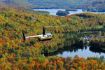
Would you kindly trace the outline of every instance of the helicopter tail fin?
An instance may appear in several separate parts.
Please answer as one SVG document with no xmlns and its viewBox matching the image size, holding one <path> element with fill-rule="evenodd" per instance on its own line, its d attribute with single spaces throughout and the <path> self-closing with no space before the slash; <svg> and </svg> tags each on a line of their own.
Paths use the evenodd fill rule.
<svg viewBox="0 0 105 70">
<path fill-rule="evenodd" d="M 24 31 L 22 31 L 22 32 L 23 41 L 27 40 L 26 39 Z"/>
</svg>

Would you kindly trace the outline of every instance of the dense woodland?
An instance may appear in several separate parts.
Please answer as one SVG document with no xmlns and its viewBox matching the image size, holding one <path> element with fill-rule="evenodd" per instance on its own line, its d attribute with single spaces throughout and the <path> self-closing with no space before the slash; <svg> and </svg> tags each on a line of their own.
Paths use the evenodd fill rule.
<svg viewBox="0 0 105 70">
<path fill-rule="evenodd" d="M 79 38 L 82 35 L 78 34 L 79 31 L 100 29 L 104 29 L 105 18 L 105 14 L 84 13 L 68 16 L 63 17 L 55 16 L 50 16 L 46 14 L 36 14 L 36 12 L 31 11 L 27 11 L 23 9 L 10 8 L 5 6 L 4 7 L 0 6 L 0 69 L 3 70 L 103 70 L 105 69 L 105 65 L 104 58 L 102 57 L 98 58 L 90 57 L 86 59 L 78 56 L 75 56 L 75 58 L 67 57 L 69 58 L 64 58 L 56 56 L 45 56 L 44 53 L 51 53 L 56 51 L 60 48 L 64 48 L 65 45 L 69 45 L 70 46 L 80 41 Z M 25 33 L 28 37 L 28 35 L 33 35 L 42 34 L 42 30 L 43 26 L 52 26 L 45 29 L 47 29 L 47 32 L 51 32 L 53 35 L 53 36 L 52 40 L 46 41 L 39 41 L 39 40 L 35 38 L 29 39 L 28 40 L 24 42 L 22 36 L 22 31 L 25 31 Z M 68 34 L 65 33 L 70 33 Z"/>
</svg>

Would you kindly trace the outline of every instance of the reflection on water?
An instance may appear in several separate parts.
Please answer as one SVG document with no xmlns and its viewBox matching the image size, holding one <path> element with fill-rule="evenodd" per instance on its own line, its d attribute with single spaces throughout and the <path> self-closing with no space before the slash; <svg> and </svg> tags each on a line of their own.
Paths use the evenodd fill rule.
<svg viewBox="0 0 105 70">
<path fill-rule="evenodd" d="M 105 58 L 105 51 L 101 49 L 96 47 L 97 46 L 90 46 L 89 43 L 85 43 L 84 45 L 83 41 L 81 42 L 76 42 L 76 44 L 71 46 L 66 46 L 68 47 L 65 46 L 63 50 L 55 55 L 63 57 L 67 58 L 65 57 L 75 57 L 77 55 L 81 57 L 87 58 L 88 57 L 97 57 L 104 56 Z M 89 36 L 86 36 L 86 33 L 85 36 L 83 38 L 89 39 L 92 37 L 90 36 L 94 34 L 94 35 L 97 34 L 95 35 L 100 35 L 98 33 L 100 32 L 96 32 L 91 34 L 89 32 Z M 98 37 L 99 37 L 100 36 L 98 36 Z M 67 42 L 67 41 L 66 40 L 66 42 Z"/>
<path fill-rule="evenodd" d="M 88 57 L 97 57 L 104 56 L 105 58 L 105 53 L 103 52 L 98 52 L 101 50 L 95 51 L 90 50 L 91 47 L 90 46 L 86 46 L 88 47 L 84 47 L 83 49 L 77 49 L 77 51 L 72 51 L 74 52 L 68 51 L 63 51 L 62 53 L 58 53 L 57 56 L 66 57 L 64 58 L 69 57 L 75 57 L 77 55 L 81 57 L 87 58 Z"/>
<path fill-rule="evenodd" d="M 76 35 L 78 35 L 74 33 L 75 34 L 73 35 L 73 32 L 72 34 L 70 33 L 66 33 L 64 37 L 65 38 L 66 37 L 67 38 L 65 42 L 64 43 L 64 48 L 56 50 L 58 51 L 52 53 L 48 53 L 48 52 L 44 54 L 47 56 L 53 56 L 54 55 L 66 58 L 69 57 L 75 57 L 77 55 L 84 58 L 91 57 L 99 57 L 104 56 L 105 58 L 105 49 L 101 49 L 100 47 L 102 46 L 99 47 L 95 46 L 93 46 L 89 43 L 85 43 L 84 45 L 84 41 L 80 41 L 82 40 L 78 41 L 79 40 L 77 38 L 81 38 L 79 36 L 75 36 Z M 98 35 L 95 37 L 99 38 L 104 36 L 100 36 L 103 34 L 100 35 L 100 32 L 98 31 L 96 32 L 89 32 L 89 36 L 88 33 L 87 33 L 83 35 L 82 33 L 83 37 L 82 35 L 83 39 L 85 38 L 86 39 L 90 39 L 92 34 L 93 35 L 95 35 L 93 36 Z M 77 39 L 76 41 L 73 40 L 75 39 L 74 38 Z M 74 44 L 73 41 L 76 42 Z M 73 38 L 73 39 L 72 41 L 72 37 L 73 36 Z M 71 35 L 72 35 L 71 37 L 70 35 Z"/>
</svg>

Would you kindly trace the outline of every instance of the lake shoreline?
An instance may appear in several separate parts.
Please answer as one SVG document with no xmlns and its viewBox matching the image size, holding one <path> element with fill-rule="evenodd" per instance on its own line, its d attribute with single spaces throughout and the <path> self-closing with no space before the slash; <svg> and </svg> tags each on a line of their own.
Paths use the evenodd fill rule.
<svg viewBox="0 0 105 70">
<path fill-rule="evenodd" d="M 32 10 L 36 11 L 49 12 L 49 15 L 56 16 L 58 16 L 55 14 L 59 11 L 68 11 L 70 13 L 68 15 L 78 14 L 81 13 L 86 13 L 84 12 L 88 13 L 88 12 L 92 13 L 101 14 L 105 14 L 105 12 L 100 12 L 88 11 L 81 9 L 71 9 L 71 10 L 60 8 L 32 8 Z"/>
<path fill-rule="evenodd" d="M 57 16 L 56 13 L 59 11 L 68 11 L 70 13 L 68 15 L 80 13 L 83 13 L 83 10 L 81 9 L 69 10 L 64 9 L 60 9 L 52 8 L 50 9 L 46 8 L 48 9 L 44 8 L 35 8 L 31 10 L 38 11 L 46 11 L 50 13 L 50 15 Z"/>
</svg>

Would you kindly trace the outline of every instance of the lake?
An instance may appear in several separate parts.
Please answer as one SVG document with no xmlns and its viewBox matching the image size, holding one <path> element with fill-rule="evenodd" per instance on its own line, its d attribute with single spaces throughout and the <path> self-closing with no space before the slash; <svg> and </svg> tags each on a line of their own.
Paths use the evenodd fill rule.
<svg viewBox="0 0 105 70">
<path fill-rule="evenodd" d="M 57 11 L 62 10 L 60 11 L 65 11 L 65 9 L 32 9 L 35 11 L 45 11 L 49 12 L 49 16 L 50 15 L 56 16 Z M 75 9 L 77 10 L 73 10 L 69 11 L 69 14 L 68 15 L 76 14 L 81 13 L 88 12 L 90 11 L 83 11 L 83 9 Z M 101 14 L 105 14 L 105 12 L 93 12 L 91 13 Z"/>
<path fill-rule="evenodd" d="M 62 49 L 58 49 L 58 50 L 52 53 L 47 53 L 46 55 L 46 53 L 43 55 L 48 56 L 57 56 L 65 58 L 72 57 L 72 58 L 76 56 L 77 55 L 80 57 L 86 58 L 91 57 L 100 57 L 98 58 L 103 57 L 105 57 L 105 50 L 97 49 L 97 47 L 95 47 L 88 45 L 82 45 L 84 46 L 80 45 L 77 45 L 73 46 L 66 46 Z"/>
<path fill-rule="evenodd" d="M 85 34 L 82 38 L 82 40 L 83 40 L 81 44 L 81 42 L 78 44 L 74 46 L 68 46 L 66 47 L 70 47 L 61 51 L 56 54 L 58 56 L 67 58 L 68 57 L 75 57 L 77 55 L 81 57 L 87 58 L 88 57 L 99 57 L 104 56 L 105 58 L 105 50 L 100 50 L 102 49 L 95 47 L 97 46 L 92 46 L 90 42 L 89 43 L 89 39 L 91 39 L 93 34 L 94 36 L 96 33 L 97 37 L 96 35 L 97 38 L 103 37 L 104 39 L 104 37 L 99 35 L 100 31 L 95 31 L 91 32 L 91 33 L 89 31 L 88 34 L 89 32 L 90 34 L 86 36 Z M 80 33 L 83 34 L 83 32 Z M 101 33 L 102 33 L 102 32 L 101 31 Z"/>
<path fill-rule="evenodd" d="M 91 48 L 91 46 L 87 46 L 82 49 L 78 49 L 75 51 L 64 51 L 55 55 L 66 58 L 69 57 L 75 57 L 77 55 L 84 58 L 91 57 L 99 57 L 104 56 L 105 58 L 105 53 L 103 52 L 94 51 L 90 50 Z"/>
<path fill-rule="evenodd" d="M 99 35 L 100 32 L 98 31 L 89 32 L 91 31 L 87 32 L 90 34 L 87 34 L 87 37 L 85 33 L 84 37 L 83 35 L 80 42 L 75 41 L 75 44 L 70 45 L 67 43 L 71 43 L 71 41 L 68 41 L 71 39 L 67 40 L 66 41 L 64 45 L 64 48 L 59 49 L 56 51 L 52 53 L 47 53 L 48 55 L 47 56 L 58 56 L 66 58 L 69 57 L 75 57 L 77 55 L 84 58 L 93 57 L 99 57 L 104 56 L 105 58 L 105 50 L 103 50 L 99 48 L 95 47 L 97 46 L 92 46 L 90 42 L 89 41 L 90 38 L 91 40 L 92 36 L 90 36 L 94 34 L 95 35 L 93 36 L 98 35 L 96 36 L 97 38 L 104 37 Z M 80 32 L 80 34 L 83 34 L 85 32 Z M 67 34 L 67 36 L 71 34 L 67 33 L 66 36 Z M 46 55 L 46 53 L 44 54 Z"/>
<path fill-rule="evenodd" d="M 35 11 L 45 11 L 49 12 L 50 15 L 52 15 L 56 16 L 56 14 L 59 10 L 64 11 L 66 10 L 64 9 L 32 9 Z M 84 11 L 81 9 L 76 9 L 76 11 L 69 11 L 70 14 L 69 15 L 73 14 L 82 13 Z"/>
</svg>

